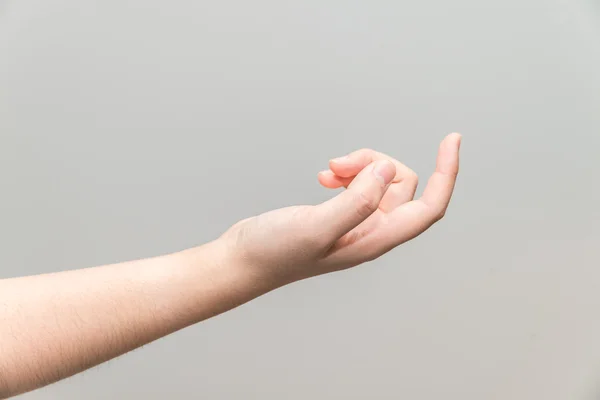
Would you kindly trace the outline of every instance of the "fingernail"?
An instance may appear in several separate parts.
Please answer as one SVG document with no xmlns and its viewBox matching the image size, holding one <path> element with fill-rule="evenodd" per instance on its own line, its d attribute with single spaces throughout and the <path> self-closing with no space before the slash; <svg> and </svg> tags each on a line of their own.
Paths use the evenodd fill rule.
<svg viewBox="0 0 600 400">
<path fill-rule="evenodd" d="M 461 134 L 457 132 L 454 132 L 447 136 L 452 136 L 457 138 L 457 141 L 459 148 L 462 140 L 462 134 Z"/>
<path fill-rule="evenodd" d="M 393 164 L 389 161 L 385 160 L 386 161 L 381 161 L 377 163 L 374 167 L 373 172 L 376 177 L 382 184 L 386 185 L 390 183 L 394 177 L 395 173 L 395 169 Z"/>
</svg>

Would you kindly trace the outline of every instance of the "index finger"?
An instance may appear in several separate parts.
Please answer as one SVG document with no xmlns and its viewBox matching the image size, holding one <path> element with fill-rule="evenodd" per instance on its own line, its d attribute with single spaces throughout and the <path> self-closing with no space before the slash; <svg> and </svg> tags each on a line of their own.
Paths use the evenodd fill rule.
<svg viewBox="0 0 600 400">
<path fill-rule="evenodd" d="M 432 219 L 437 219 L 443 216 L 449 204 L 454 188 L 459 168 L 459 152 L 461 140 L 461 135 L 457 133 L 452 133 L 445 138 L 440 145 L 436 165 L 436 170 L 429 179 L 421 198 L 417 200 L 425 205 Z"/>
</svg>

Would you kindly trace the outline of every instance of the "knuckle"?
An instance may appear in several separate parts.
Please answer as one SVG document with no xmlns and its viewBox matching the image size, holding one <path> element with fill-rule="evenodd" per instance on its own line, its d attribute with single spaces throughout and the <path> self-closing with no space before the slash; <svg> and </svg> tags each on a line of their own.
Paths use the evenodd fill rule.
<svg viewBox="0 0 600 400">
<path fill-rule="evenodd" d="M 368 262 L 373 261 L 379 257 L 379 252 L 372 250 L 370 250 L 366 252 L 364 256 L 364 262 Z"/>
<path fill-rule="evenodd" d="M 377 209 L 378 205 L 377 199 L 372 196 L 367 196 L 364 192 L 359 192 L 355 197 L 355 203 L 356 211 L 360 217 L 365 218 L 372 214 Z"/>
<path fill-rule="evenodd" d="M 441 220 L 445 217 L 446 213 L 446 208 L 444 207 L 437 211 L 436 211 L 434 219 L 435 222 L 437 222 Z"/>
<path fill-rule="evenodd" d="M 353 157 L 361 159 L 369 159 L 374 152 L 374 150 L 369 148 L 363 147 L 349 154 Z"/>
<path fill-rule="evenodd" d="M 362 256 L 361 263 L 370 262 L 376 260 L 384 254 L 389 250 L 388 246 L 374 245 L 369 246 L 365 246 Z"/>
<path fill-rule="evenodd" d="M 408 179 L 415 184 L 418 184 L 419 178 L 417 173 L 412 170 L 409 170 Z"/>
<path fill-rule="evenodd" d="M 418 186 L 419 180 L 418 174 L 411 169 L 408 169 L 408 170 L 405 175 L 404 179 L 410 186 L 414 186 L 414 187 Z"/>
</svg>

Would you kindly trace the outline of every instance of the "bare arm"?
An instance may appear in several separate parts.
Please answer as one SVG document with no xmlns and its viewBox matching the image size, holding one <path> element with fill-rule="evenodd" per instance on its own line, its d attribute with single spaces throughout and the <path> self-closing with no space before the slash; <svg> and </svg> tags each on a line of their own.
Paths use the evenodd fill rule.
<svg viewBox="0 0 600 400">
<path fill-rule="evenodd" d="M 269 291 L 298 280 L 347 268 L 375 258 L 424 231 L 443 216 L 450 200 L 458 168 L 459 135 L 450 135 L 441 143 L 437 168 L 420 199 L 413 200 L 417 176 L 404 165 L 380 153 L 362 149 L 330 164 L 330 170 L 319 174 L 320 183 L 329 188 L 347 187 L 346 191 L 320 205 L 291 207 L 273 211 L 237 223 L 214 242 L 174 254 L 112 265 L 43 275 L 0 280 L 0 399 L 37 388 L 79 372 L 185 327 L 226 311 Z"/>
<path fill-rule="evenodd" d="M 111 265 L 57 273 L 4 280 L 0 281 L 0 398 L 36 388 L 82 371 L 194 323 L 228 310 L 261 294 L 272 288 L 260 284 L 246 276 L 241 268 L 223 262 L 216 242 L 201 247 L 166 256 Z"/>
</svg>

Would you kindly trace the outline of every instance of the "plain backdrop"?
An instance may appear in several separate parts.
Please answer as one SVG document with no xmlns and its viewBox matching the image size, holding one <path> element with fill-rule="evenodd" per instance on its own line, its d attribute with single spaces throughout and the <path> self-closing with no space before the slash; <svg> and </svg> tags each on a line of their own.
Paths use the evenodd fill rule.
<svg viewBox="0 0 600 400">
<path fill-rule="evenodd" d="M 321 202 L 337 193 L 320 187 L 315 176 L 331 158 L 367 146 L 397 157 L 420 174 L 422 185 L 433 170 L 438 142 L 450 131 L 463 132 L 461 175 L 447 217 L 424 235 L 370 264 L 285 287 L 218 317 L 179 332 L 70 379 L 26 395 L 21 399 L 412 399 L 600 399 L 600 159 L 600 2 L 589 0 L 418 1 L 280 0 L 230 1 L 155 0 L 0 0 L 0 278 L 80 268 L 173 252 L 214 239 L 237 220 L 278 207 Z"/>
</svg>

